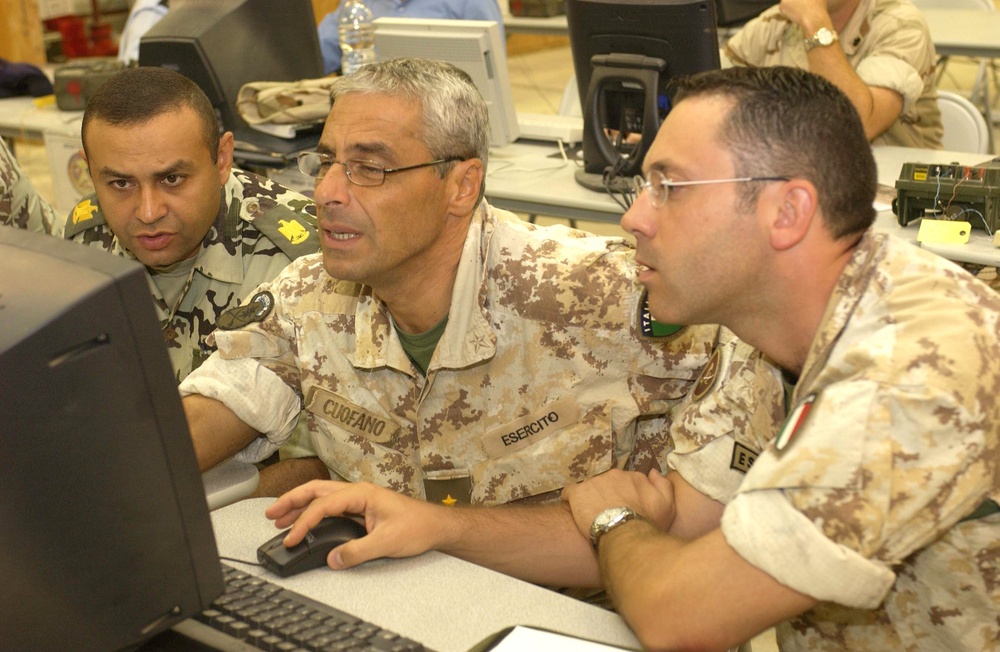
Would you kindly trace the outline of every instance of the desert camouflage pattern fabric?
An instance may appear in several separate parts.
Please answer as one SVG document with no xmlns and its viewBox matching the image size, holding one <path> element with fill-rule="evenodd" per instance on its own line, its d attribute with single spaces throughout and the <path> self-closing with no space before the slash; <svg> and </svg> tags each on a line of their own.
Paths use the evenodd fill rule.
<svg viewBox="0 0 1000 652">
<path fill-rule="evenodd" d="M 692 391 L 677 410 L 670 431 L 674 450 L 668 455 L 668 466 L 682 475 L 687 482 L 704 495 L 727 504 L 735 495 L 756 458 L 766 447 L 785 419 L 785 395 L 780 370 L 765 358 L 761 352 L 739 339 L 729 329 L 721 328 L 715 350 Z"/>
<path fill-rule="evenodd" d="M 259 370 L 242 371 L 241 364 L 249 357 L 281 377 L 288 391 L 258 395 L 260 381 L 250 380 L 236 392 L 254 396 L 242 418 L 281 446 L 288 433 L 263 430 L 274 414 L 293 415 L 304 403 L 313 448 L 336 479 L 373 482 L 425 500 L 462 500 L 481 505 L 554 499 L 561 487 L 616 467 L 642 470 L 665 467 L 670 415 L 695 382 L 715 343 L 717 327 L 690 327 L 665 337 L 645 337 L 640 326 L 644 295 L 634 275 L 634 249 L 622 239 L 600 237 L 560 226 L 540 228 L 483 204 L 474 215 L 459 266 L 447 325 L 424 377 L 405 355 L 386 308 L 367 287 L 330 278 L 319 255 L 301 258 L 261 290 L 273 294 L 275 307 L 262 321 L 215 335 L 219 351 L 181 385 L 181 394 L 222 386 L 211 396 L 228 404 L 240 403 L 229 380 L 237 368 L 241 378 L 258 378 Z M 438 482 L 451 487 L 445 496 L 434 496 Z"/>
<path fill-rule="evenodd" d="M 146 273 L 176 377 L 179 382 L 201 364 L 215 349 L 208 337 L 216 327 L 219 316 L 228 309 L 238 305 L 261 283 L 272 279 L 295 257 L 318 250 L 314 202 L 264 177 L 234 169 L 221 192 L 218 217 L 206 236 L 194 265 L 194 272 L 172 319 L 168 319 L 175 305 L 168 305 L 153 274 Z M 121 244 L 107 225 L 95 194 L 77 204 L 56 235 L 122 256 L 134 258 Z"/>
<path fill-rule="evenodd" d="M 839 42 L 831 47 L 841 47 L 860 78 L 869 86 L 886 88 L 899 92 L 904 102 L 902 113 L 888 130 L 873 140 L 872 144 L 932 148 L 940 149 L 943 128 L 937 102 L 935 65 L 937 56 L 927 25 L 921 13 L 907 0 L 861 0 L 854 14 L 839 35 Z M 810 70 L 803 40 L 808 37 L 801 28 L 789 21 L 776 6 L 764 11 L 757 19 L 748 23 L 729 40 L 724 49 L 725 58 L 737 65 L 764 67 L 783 65 L 806 70 Z"/>
<path fill-rule="evenodd" d="M 777 628 L 781 650 L 1000 650 L 1000 514 L 974 515 L 976 509 L 1000 498 L 1000 296 L 946 260 L 886 234 L 865 234 L 840 278 L 791 399 L 796 408 L 815 396 L 811 410 L 780 452 L 773 443 L 759 456 L 723 517 L 723 534 L 740 555 L 784 584 L 821 601 L 817 607 Z"/>
<path fill-rule="evenodd" d="M 24 173 L 13 154 L 8 148 L 6 143 L 0 138 L 0 225 L 15 227 L 43 233 L 50 233 L 53 225 L 57 220 L 53 207 L 39 195 L 29 179 Z"/>
</svg>

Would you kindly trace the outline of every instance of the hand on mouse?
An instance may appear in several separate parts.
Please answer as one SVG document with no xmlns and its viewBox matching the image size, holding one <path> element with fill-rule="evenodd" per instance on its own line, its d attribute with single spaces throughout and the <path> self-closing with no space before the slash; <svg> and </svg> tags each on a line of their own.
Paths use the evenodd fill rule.
<svg viewBox="0 0 1000 652">
<path fill-rule="evenodd" d="M 368 535 L 344 544 L 331 551 L 327 564 L 334 569 L 349 568 L 373 559 L 387 557 L 397 558 L 414 556 L 435 548 L 441 543 L 445 520 L 440 512 L 451 508 L 433 505 L 369 483 L 351 483 L 318 480 L 306 483 L 284 494 L 264 512 L 280 528 L 292 526 L 284 542 L 288 547 L 299 543 L 308 531 L 326 516 L 363 515 Z"/>
</svg>

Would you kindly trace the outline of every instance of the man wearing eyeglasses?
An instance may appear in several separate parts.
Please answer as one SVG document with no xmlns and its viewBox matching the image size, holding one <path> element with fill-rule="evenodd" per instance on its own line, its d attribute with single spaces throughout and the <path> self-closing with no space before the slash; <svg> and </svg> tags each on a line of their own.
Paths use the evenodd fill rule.
<svg viewBox="0 0 1000 652">
<path fill-rule="evenodd" d="M 276 492 L 319 477 L 325 490 L 378 485 L 436 506 L 550 501 L 561 516 L 556 525 L 586 546 L 557 498 L 561 487 L 612 468 L 661 469 L 670 445 L 665 433 L 674 409 L 695 384 L 715 345 L 718 329 L 712 325 L 679 329 L 649 321 L 641 287 L 633 282 L 632 247 L 621 238 L 605 238 L 561 227 L 539 228 L 482 201 L 489 150 L 488 109 L 468 75 L 443 62 L 401 59 L 366 66 L 333 84 L 333 104 L 317 151 L 299 156 L 300 171 L 314 177 L 322 253 L 297 260 L 272 282 L 262 285 L 244 308 L 224 316 L 214 337 L 219 351 L 180 386 L 200 463 L 204 469 L 234 454 L 254 460 L 283 445 L 304 406 L 313 457 L 287 460 L 266 470 L 260 482 Z M 780 411 L 780 387 L 774 376 L 762 376 L 759 387 L 762 409 Z M 512 517 L 514 530 L 537 527 Z M 755 427 L 739 423 L 748 436 Z M 490 528 L 506 513 L 498 510 Z"/>
<path fill-rule="evenodd" d="M 781 650 L 994 650 L 1000 640 L 1000 507 L 1000 297 L 984 284 L 948 261 L 872 229 L 877 173 L 862 125 L 848 99 L 825 79 L 796 69 L 718 70 L 681 83 L 674 104 L 645 160 L 641 191 L 621 224 L 637 238 L 637 261 L 654 317 L 684 323 L 720 322 L 781 366 L 789 391 L 789 415 L 738 486 L 678 467 L 683 481 L 670 483 L 654 475 L 611 472 L 563 491 L 580 531 L 592 533 L 604 587 L 645 646 L 655 649 L 731 647 L 774 625 Z M 711 461 L 711 439 L 695 440 L 674 429 L 676 448 Z M 676 525 L 713 511 L 718 516 L 678 537 Z M 734 492 L 724 506 L 708 497 Z"/>
<path fill-rule="evenodd" d="M 211 102 L 196 84 L 178 73 L 163 68 L 142 67 L 123 70 L 103 84 L 89 100 L 82 123 L 84 153 L 96 193 L 83 199 L 54 231 L 56 235 L 137 260 L 146 266 L 151 290 L 176 377 L 180 381 L 215 350 L 207 340 L 222 312 L 239 304 L 259 284 L 274 277 L 291 259 L 318 250 L 313 204 L 307 197 L 253 174 L 232 168 L 233 134 L 221 133 Z"/>
</svg>

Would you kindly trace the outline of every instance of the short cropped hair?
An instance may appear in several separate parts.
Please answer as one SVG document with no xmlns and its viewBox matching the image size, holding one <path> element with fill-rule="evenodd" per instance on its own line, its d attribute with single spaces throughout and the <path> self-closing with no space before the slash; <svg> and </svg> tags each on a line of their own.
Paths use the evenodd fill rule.
<svg viewBox="0 0 1000 652">
<path fill-rule="evenodd" d="M 188 78 L 172 70 L 156 67 L 137 67 L 124 69 L 103 83 L 89 99 L 83 116 L 82 131 L 83 144 L 86 151 L 88 126 L 94 119 L 119 127 L 127 127 L 141 125 L 163 114 L 189 107 L 197 116 L 201 124 L 205 143 L 213 161 L 218 157 L 220 137 L 219 120 L 210 101 L 201 88 Z"/>
<path fill-rule="evenodd" d="M 827 229 L 836 239 L 868 229 L 875 219 L 873 204 L 877 188 L 877 168 L 858 113 L 845 95 L 831 83 L 818 75 L 794 68 L 777 66 L 760 68 L 739 67 L 702 73 L 678 80 L 675 104 L 692 97 L 719 96 L 733 100 L 734 104 L 720 128 L 719 137 L 731 154 L 737 176 L 783 176 L 806 179 L 816 186 Z M 761 187 L 749 183 L 741 192 L 748 205 L 755 203 Z"/>
<path fill-rule="evenodd" d="M 470 76 L 459 68 L 442 61 L 410 58 L 398 58 L 362 66 L 355 72 L 338 78 L 331 86 L 331 99 L 334 104 L 338 98 L 351 94 L 381 94 L 400 97 L 420 104 L 423 120 L 423 143 L 433 159 L 459 157 L 463 159 L 478 158 L 483 161 L 484 169 L 488 162 L 490 133 L 488 108 Z M 439 166 L 439 174 L 442 178 L 452 169 L 453 165 Z M 484 186 L 480 191 L 480 199 L 484 190 Z"/>
</svg>

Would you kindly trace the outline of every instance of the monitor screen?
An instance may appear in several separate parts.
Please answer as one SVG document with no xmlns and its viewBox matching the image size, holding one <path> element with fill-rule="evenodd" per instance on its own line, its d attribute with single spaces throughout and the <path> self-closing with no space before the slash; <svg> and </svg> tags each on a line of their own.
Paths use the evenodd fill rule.
<svg viewBox="0 0 1000 652">
<path fill-rule="evenodd" d="M 640 172 L 642 156 L 651 144 L 660 123 L 669 110 L 672 94 L 669 83 L 672 78 L 720 67 L 715 7 L 713 0 L 566 0 L 566 12 L 575 74 L 584 115 L 584 168 L 576 177 L 584 185 L 599 190 L 605 188 L 601 178 L 605 168 L 612 167 L 618 177 L 628 178 Z"/>
<path fill-rule="evenodd" d="M 290 152 L 316 144 L 319 130 L 303 136 L 303 143 L 267 135 L 248 126 L 235 109 L 239 90 L 245 83 L 257 81 L 293 81 L 323 77 L 324 71 L 311 0 L 187 0 L 182 3 L 171 4 L 169 12 L 140 39 L 139 65 L 171 68 L 188 77 L 200 86 L 217 110 L 224 128 L 234 132 L 237 140 L 274 152 Z"/>
<path fill-rule="evenodd" d="M 384 60 L 403 57 L 442 60 L 452 64 L 469 74 L 488 105 L 492 146 L 503 146 L 518 138 L 517 120 L 507 66 L 506 54 L 497 23 L 493 21 L 425 19 L 379 18 L 375 20 L 375 45 L 377 59 Z"/>
<path fill-rule="evenodd" d="M 0 428 L 3 470 L 0 474 L 0 583 L 9 597 L 0 611 L 4 650 L 115 650 L 136 644 L 206 608 L 223 590 L 221 569 L 203 487 L 181 403 L 143 269 L 138 263 L 47 235 L 13 229 L 0 229 Z"/>
<path fill-rule="evenodd" d="M 762 11 L 774 5 L 778 4 L 778 0 L 716 0 L 718 22 L 719 26 L 730 27 L 740 25 L 759 15 Z"/>
</svg>

